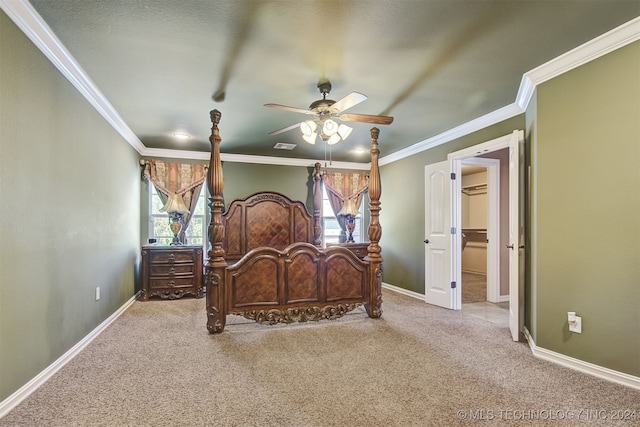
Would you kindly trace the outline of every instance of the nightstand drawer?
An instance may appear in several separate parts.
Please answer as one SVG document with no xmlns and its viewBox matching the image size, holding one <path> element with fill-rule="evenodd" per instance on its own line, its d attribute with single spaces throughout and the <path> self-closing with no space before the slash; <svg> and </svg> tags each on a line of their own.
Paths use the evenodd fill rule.
<svg viewBox="0 0 640 427">
<path fill-rule="evenodd" d="M 192 276 L 188 277 L 165 278 L 151 279 L 150 282 L 150 289 L 163 289 L 170 288 L 168 289 L 179 288 L 189 288 L 193 287 L 195 278 Z"/>
<path fill-rule="evenodd" d="M 195 267 L 193 263 L 184 264 L 166 265 L 150 265 L 150 275 L 152 279 L 156 276 L 172 276 L 188 274 L 193 275 L 194 273 L 194 267 Z"/>
<path fill-rule="evenodd" d="M 151 251 L 149 257 L 149 261 L 151 264 L 164 263 L 162 264 L 172 263 L 176 263 L 193 262 L 193 253 L 189 251 L 169 250 L 160 250 L 158 251 Z"/>
</svg>

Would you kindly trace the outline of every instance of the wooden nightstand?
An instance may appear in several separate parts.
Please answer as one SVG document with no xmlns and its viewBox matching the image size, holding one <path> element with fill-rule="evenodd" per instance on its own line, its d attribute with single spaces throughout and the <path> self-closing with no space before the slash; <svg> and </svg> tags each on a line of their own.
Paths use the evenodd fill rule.
<svg viewBox="0 0 640 427">
<path fill-rule="evenodd" d="M 327 247 L 336 246 L 344 247 L 351 251 L 361 259 L 368 255 L 367 249 L 370 243 L 368 241 L 363 243 L 341 243 L 337 244 L 335 243 L 331 244 L 327 244 Z"/>
<path fill-rule="evenodd" d="M 177 299 L 189 294 L 197 298 L 203 297 L 203 246 L 167 246 L 145 245 L 142 249 L 142 265 L 141 269 L 142 281 L 141 301 L 146 301 L 154 295 L 164 299 Z"/>
</svg>

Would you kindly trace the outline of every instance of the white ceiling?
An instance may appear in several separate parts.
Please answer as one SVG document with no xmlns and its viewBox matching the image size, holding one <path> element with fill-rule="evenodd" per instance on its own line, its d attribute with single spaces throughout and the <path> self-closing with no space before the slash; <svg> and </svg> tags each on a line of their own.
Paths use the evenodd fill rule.
<svg viewBox="0 0 640 427">
<path fill-rule="evenodd" d="M 296 129 L 271 137 L 267 133 L 303 120 L 305 115 L 263 107 L 266 102 L 305 108 L 321 96 L 315 84 L 325 77 L 334 85 L 330 97 L 336 100 L 356 90 L 369 98 L 348 112 L 395 116 L 394 124 L 379 127 L 382 157 L 418 144 L 498 110 L 506 118 L 522 111 L 504 107 L 513 106 L 525 73 L 639 16 L 640 0 L 584 0 L 578 1 L 506 0 L 303 0 L 281 1 L 253 0 L 31 0 L 0 0 L 3 9 L 11 16 L 9 9 L 19 3 L 27 10 L 33 5 L 35 27 L 44 20 L 44 31 L 58 38 L 93 86 L 147 149 L 170 149 L 209 152 L 210 109 L 221 110 L 222 153 L 314 159 L 325 158 L 324 144 L 307 145 Z M 356 123 L 351 137 L 331 150 L 334 161 L 368 162 L 352 152 L 355 147 L 368 145 L 370 124 Z M 292 152 L 272 149 L 279 141 L 298 144 Z M 178 130 L 192 135 L 185 143 L 171 136 Z"/>
</svg>

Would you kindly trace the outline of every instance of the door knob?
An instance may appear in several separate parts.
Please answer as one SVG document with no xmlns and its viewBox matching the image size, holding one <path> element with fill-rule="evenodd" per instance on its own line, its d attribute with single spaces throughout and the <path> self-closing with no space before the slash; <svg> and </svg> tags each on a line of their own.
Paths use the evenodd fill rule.
<svg viewBox="0 0 640 427">
<path fill-rule="evenodd" d="M 425 244 L 428 244 L 429 242 L 428 238 L 427 240 L 426 238 L 424 241 Z"/>
<path fill-rule="evenodd" d="M 514 249 L 514 245 L 512 244 L 508 245 L 505 246 L 510 249 Z"/>
</svg>

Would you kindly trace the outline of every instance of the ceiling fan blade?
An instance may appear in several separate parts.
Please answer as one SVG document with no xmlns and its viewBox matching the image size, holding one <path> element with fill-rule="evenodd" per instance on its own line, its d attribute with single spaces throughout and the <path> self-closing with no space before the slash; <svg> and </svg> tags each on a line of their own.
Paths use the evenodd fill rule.
<svg viewBox="0 0 640 427">
<path fill-rule="evenodd" d="M 267 135 L 271 135 L 271 136 L 279 134 L 290 130 L 300 126 L 300 122 L 293 124 L 283 128 L 271 132 Z"/>
<path fill-rule="evenodd" d="M 366 100 L 367 96 L 361 93 L 357 92 L 352 92 L 347 95 L 333 104 L 331 107 L 337 111 L 338 113 L 346 110 Z"/>
<path fill-rule="evenodd" d="M 290 111 L 298 113 L 308 114 L 311 115 L 315 114 L 314 112 L 306 109 L 304 109 L 293 107 L 286 106 L 278 104 L 268 103 L 263 106 L 273 108 Z"/>
<path fill-rule="evenodd" d="M 370 115 L 360 114 L 347 113 L 339 115 L 339 120 L 345 121 L 360 122 L 373 124 L 388 125 L 393 122 L 394 118 L 389 116 Z"/>
</svg>

